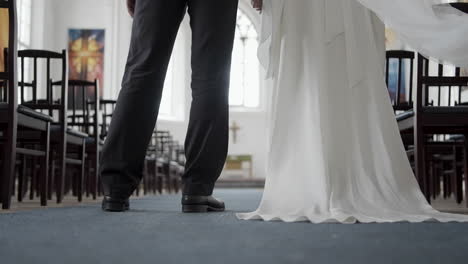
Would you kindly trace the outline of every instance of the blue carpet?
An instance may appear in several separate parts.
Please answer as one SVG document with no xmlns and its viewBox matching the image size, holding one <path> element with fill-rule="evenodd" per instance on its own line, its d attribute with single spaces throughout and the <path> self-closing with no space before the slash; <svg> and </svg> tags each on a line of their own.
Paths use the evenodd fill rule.
<svg viewBox="0 0 468 264">
<path fill-rule="evenodd" d="M 55 264 L 94 263 L 188 263 L 220 263 L 224 264 L 271 263 L 409 263 L 413 264 L 450 263 L 468 263 L 468 224 L 452 223 L 448 224 L 434 223 L 412 224 L 408 223 L 386 224 L 358 224 L 354 225 L 326 224 L 317 225 L 306 223 L 287 224 L 278 222 L 240 221 L 235 218 L 234 212 L 254 210 L 261 196 L 261 192 L 256 190 L 217 190 L 216 195 L 226 201 L 229 211 L 224 213 L 202 214 L 181 214 L 179 203 L 179 196 L 172 195 L 142 198 L 131 201 L 132 210 L 125 213 L 105 213 L 100 210 L 99 205 L 94 205 L 66 208 L 54 208 L 5 214 L 0 214 L 0 263 L 5 264 L 40 263 Z"/>
</svg>

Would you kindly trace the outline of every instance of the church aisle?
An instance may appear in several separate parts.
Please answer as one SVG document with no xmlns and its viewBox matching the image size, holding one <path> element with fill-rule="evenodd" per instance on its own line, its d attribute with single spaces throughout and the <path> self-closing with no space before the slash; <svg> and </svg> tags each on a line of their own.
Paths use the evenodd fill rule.
<svg viewBox="0 0 468 264">
<path fill-rule="evenodd" d="M 97 204 L 66 208 L 55 208 L 0 214 L 0 262 L 9 264 L 36 263 L 115 263 L 224 263 L 393 263 L 462 263 L 468 256 L 466 249 L 468 242 L 468 224 L 451 223 L 447 224 L 434 223 L 412 224 L 407 223 L 389 224 L 358 224 L 354 225 L 293 223 L 246 221 L 237 220 L 233 213 L 254 210 L 261 197 L 260 190 L 221 189 L 215 195 L 225 200 L 230 211 L 224 213 L 204 214 L 182 214 L 179 210 L 179 195 L 171 195 L 141 198 L 132 201 L 132 211 L 123 214 L 103 213 Z"/>
</svg>

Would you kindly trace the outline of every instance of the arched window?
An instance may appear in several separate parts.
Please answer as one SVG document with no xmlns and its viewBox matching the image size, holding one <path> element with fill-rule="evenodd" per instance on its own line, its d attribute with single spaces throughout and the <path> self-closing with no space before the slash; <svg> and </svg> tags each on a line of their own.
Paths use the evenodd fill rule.
<svg viewBox="0 0 468 264">
<path fill-rule="evenodd" d="M 230 106 L 237 108 L 248 108 L 252 109 L 260 107 L 260 90 L 259 63 L 257 58 L 258 38 L 257 30 L 251 20 L 242 10 L 238 10 L 236 32 L 232 62 L 230 93 L 229 98 Z M 184 119 L 184 112 L 185 96 L 184 98 L 185 87 L 184 78 L 180 78 L 181 74 L 186 74 L 186 62 L 183 58 L 184 52 L 187 48 L 184 44 L 186 36 L 181 32 L 176 39 L 173 55 L 169 64 L 168 70 L 164 86 L 163 94 L 159 111 L 159 118 L 165 120 L 180 120 Z"/>
<path fill-rule="evenodd" d="M 260 93 L 259 70 L 259 63 L 257 58 L 258 38 L 258 34 L 256 29 L 250 18 L 241 10 L 239 8 L 237 16 L 237 20 L 236 33 L 233 53 L 231 75 L 231 79 L 229 100 L 230 106 L 234 107 L 249 108 L 258 108 L 260 105 Z"/>
</svg>

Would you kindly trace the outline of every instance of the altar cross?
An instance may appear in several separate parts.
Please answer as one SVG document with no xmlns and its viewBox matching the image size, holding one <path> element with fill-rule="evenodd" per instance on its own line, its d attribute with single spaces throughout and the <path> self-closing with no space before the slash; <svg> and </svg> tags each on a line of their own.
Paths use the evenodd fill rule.
<svg viewBox="0 0 468 264">
<path fill-rule="evenodd" d="M 232 131 L 233 139 L 233 143 L 236 144 L 237 142 L 237 132 L 241 129 L 236 122 L 237 121 L 233 121 L 232 126 L 231 124 L 230 130 Z"/>
</svg>

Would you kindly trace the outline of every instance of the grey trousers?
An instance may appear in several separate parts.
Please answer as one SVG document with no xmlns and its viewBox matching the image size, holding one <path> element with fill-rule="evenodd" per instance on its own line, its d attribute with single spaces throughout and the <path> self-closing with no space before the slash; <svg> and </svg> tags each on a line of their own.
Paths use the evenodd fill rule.
<svg viewBox="0 0 468 264">
<path fill-rule="evenodd" d="M 189 124 L 185 142 L 186 166 L 183 178 L 183 193 L 191 195 L 211 195 L 214 185 L 222 170 L 226 159 L 228 144 L 229 107 L 228 102 L 231 60 L 236 23 L 238 0 L 137 0 L 133 23 L 130 49 L 120 92 L 100 160 L 100 173 L 103 190 L 105 195 L 129 197 L 142 179 L 146 151 L 156 124 L 166 72 L 176 36 L 181 22 L 187 10 L 190 16 L 190 23 L 192 31 L 192 55 L 191 59 L 192 73 L 192 99 Z"/>
</svg>

